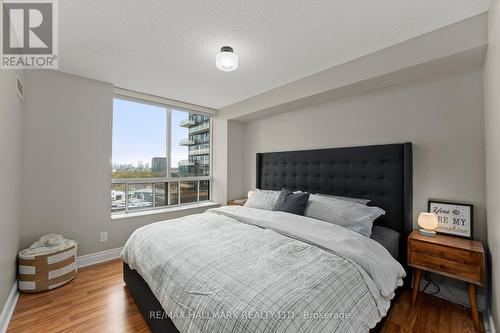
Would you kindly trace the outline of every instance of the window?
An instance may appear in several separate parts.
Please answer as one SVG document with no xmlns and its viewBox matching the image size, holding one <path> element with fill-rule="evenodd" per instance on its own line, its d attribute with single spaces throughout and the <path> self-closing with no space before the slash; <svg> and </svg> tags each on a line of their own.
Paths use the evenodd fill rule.
<svg viewBox="0 0 500 333">
<path fill-rule="evenodd" d="M 111 188 L 111 209 L 113 213 L 155 209 L 210 200 L 211 160 L 211 117 L 176 109 L 168 106 L 140 100 L 132 100 L 115 97 L 113 101 L 112 181 Z"/>
</svg>

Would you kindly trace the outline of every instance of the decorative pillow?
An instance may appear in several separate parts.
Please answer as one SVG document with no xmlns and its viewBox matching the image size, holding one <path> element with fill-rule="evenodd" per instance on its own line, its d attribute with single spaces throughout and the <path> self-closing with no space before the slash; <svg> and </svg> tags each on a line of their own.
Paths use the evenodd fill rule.
<svg viewBox="0 0 500 333">
<path fill-rule="evenodd" d="M 256 208 L 266 210 L 272 210 L 279 196 L 280 192 L 278 191 L 274 191 L 262 190 L 256 189 L 248 199 L 244 205 L 244 206 L 252 208 Z"/>
<path fill-rule="evenodd" d="M 374 220 L 380 216 L 385 214 L 385 211 L 380 208 L 367 206 L 358 203 L 341 200 L 333 198 L 329 198 L 316 195 L 310 195 L 308 205 L 305 212 L 305 216 L 336 224 L 369 237 L 370 237 L 373 223 Z"/>
<path fill-rule="evenodd" d="M 371 201 L 370 199 L 354 198 L 348 197 L 338 196 L 316 193 L 315 195 L 328 198 L 333 198 L 346 201 L 353 202 L 361 204 L 366 205 Z"/>
<path fill-rule="evenodd" d="M 293 214 L 300 215 L 304 215 L 305 210 L 307 206 L 310 194 L 301 192 L 299 193 L 295 193 L 291 191 L 286 189 L 282 189 L 277 200 L 275 205 L 272 211 L 280 211 L 287 212 Z"/>
</svg>

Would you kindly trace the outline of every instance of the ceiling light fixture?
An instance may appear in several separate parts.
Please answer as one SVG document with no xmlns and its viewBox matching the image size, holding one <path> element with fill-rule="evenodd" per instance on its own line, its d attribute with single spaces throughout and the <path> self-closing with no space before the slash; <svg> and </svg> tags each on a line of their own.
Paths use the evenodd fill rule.
<svg viewBox="0 0 500 333">
<path fill-rule="evenodd" d="M 228 46 L 223 46 L 225 47 L 222 47 L 220 52 L 217 54 L 216 59 L 216 67 L 222 71 L 228 72 L 236 70 L 238 67 L 238 56 L 234 53 L 232 48 Z"/>
</svg>

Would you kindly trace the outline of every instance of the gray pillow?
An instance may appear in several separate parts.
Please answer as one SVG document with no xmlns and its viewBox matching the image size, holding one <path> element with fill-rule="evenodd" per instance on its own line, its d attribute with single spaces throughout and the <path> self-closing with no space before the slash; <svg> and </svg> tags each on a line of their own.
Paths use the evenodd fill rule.
<svg viewBox="0 0 500 333">
<path fill-rule="evenodd" d="M 370 199 L 354 198 L 348 197 L 338 196 L 316 193 L 315 195 L 329 198 L 333 198 L 346 201 L 353 202 L 361 204 L 366 205 L 371 201 Z"/>
<path fill-rule="evenodd" d="M 398 259 L 399 251 L 399 244 L 400 234 L 394 230 L 381 226 L 373 225 L 372 229 L 371 238 L 379 243 L 385 247 L 392 256 L 396 259 Z"/>
<path fill-rule="evenodd" d="M 305 216 L 336 224 L 369 237 L 370 237 L 372 229 L 373 221 L 380 216 L 385 214 L 385 211 L 380 208 L 367 206 L 358 203 L 341 200 L 330 197 L 328 198 L 323 196 L 311 195 L 307 208 L 305 212 Z"/>
<path fill-rule="evenodd" d="M 300 215 L 304 215 L 305 210 L 309 199 L 309 193 L 299 192 L 301 193 L 295 193 L 291 191 L 286 189 L 282 189 L 274 206 L 273 211 L 280 211 L 287 212 L 293 214 Z"/>
<path fill-rule="evenodd" d="M 244 205 L 251 208 L 256 208 L 266 210 L 272 210 L 275 205 L 277 199 L 278 199 L 280 192 L 278 191 L 260 190 L 256 189 L 253 193 L 248 199 Z"/>
</svg>

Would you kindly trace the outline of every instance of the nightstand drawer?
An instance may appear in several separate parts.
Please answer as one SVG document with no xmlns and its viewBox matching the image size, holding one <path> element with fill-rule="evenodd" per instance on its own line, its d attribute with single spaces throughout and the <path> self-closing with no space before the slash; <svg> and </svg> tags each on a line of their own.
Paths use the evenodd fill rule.
<svg viewBox="0 0 500 333">
<path fill-rule="evenodd" d="M 414 240 L 410 240 L 409 252 L 418 256 L 429 256 L 436 257 L 447 260 L 455 262 L 460 264 L 473 265 L 477 265 L 477 262 L 482 259 L 482 254 L 473 252 L 441 245 L 433 244 L 433 246 L 430 246 L 426 243 L 419 241 Z"/>
<path fill-rule="evenodd" d="M 412 253 L 410 259 L 411 263 L 418 266 L 425 267 L 430 270 L 432 270 L 439 273 L 440 272 L 445 275 L 451 275 L 455 276 L 460 277 L 468 281 L 481 281 L 481 274 L 479 266 L 475 265 L 476 266 L 458 263 L 455 261 L 448 260 L 438 257 L 430 255 L 416 255 Z"/>
<path fill-rule="evenodd" d="M 482 255 L 478 253 L 436 244 L 431 246 L 427 243 L 416 240 L 410 240 L 409 245 L 409 264 L 417 266 L 440 273 L 444 275 L 460 278 L 466 281 L 475 282 L 479 282 L 482 280 L 480 263 L 483 259 Z"/>
</svg>

